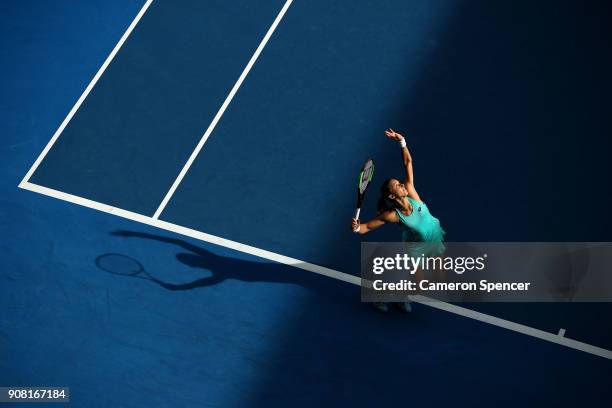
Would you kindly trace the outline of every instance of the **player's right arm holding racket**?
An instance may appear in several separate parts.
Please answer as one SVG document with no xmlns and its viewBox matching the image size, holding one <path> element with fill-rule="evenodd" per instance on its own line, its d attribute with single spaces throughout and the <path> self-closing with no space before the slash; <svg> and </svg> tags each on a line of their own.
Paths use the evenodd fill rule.
<svg viewBox="0 0 612 408">
<path fill-rule="evenodd" d="M 365 234 L 383 225 L 388 222 L 397 223 L 398 219 L 397 215 L 393 212 L 383 212 L 375 218 L 368 222 L 364 224 L 360 224 L 359 220 L 356 219 L 352 219 L 351 228 L 354 233 Z"/>
<path fill-rule="evenodd" d="M 364 234 L 383 225 L 387 222 L 392 222 L 397 223 L 399 219 L 395 212 L 389 211 L 382 211 L 372 220 L 364 224 L 360 224 L 359 217 L 361 208 L 365 194 L 369 185 L 372 180 L 374 172 L 374 163 L 372 159 L 368 159 L 361 170 L 357 190 L 357 209 L 351 223 L 351 228 L 354 233 Z"/>
</svg>

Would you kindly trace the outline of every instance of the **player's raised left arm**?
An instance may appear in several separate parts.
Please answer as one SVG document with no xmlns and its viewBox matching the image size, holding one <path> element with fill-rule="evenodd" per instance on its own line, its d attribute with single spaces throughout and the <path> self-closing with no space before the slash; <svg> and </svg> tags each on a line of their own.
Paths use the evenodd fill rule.
<svg viewBox="0 0 612 408">
<path fill-rule="evenodd" d="M 400 143 L 402 152 L 402 159 L 406 174 L 406 177 L 404 183 L 408 192 L 409 196 L 415 199 L 420 200 L 420 198 L 414 186 L 413 163 L 412 157 L 406 144 L 405 139 L 402 135 L 396 132 L 392 129 L 385 130 L 385 135 L 391 139 L 396 141 Z"/>
<path fill-rule="evenodd" d="M 412 157 L 408 149 L 406 144 L 405 139 L 402 135 L 396 132 L 392 129 L 385 130 L 385 135 L 391 139 L 396 141 L 400 143 L 402 152 L 402 156 L 403 164 L 405 168 L 406 172 L 406 177 L 405 184 L 410 185 L 414 185 L 413 169 L 412 164 Z"/>
</svg>

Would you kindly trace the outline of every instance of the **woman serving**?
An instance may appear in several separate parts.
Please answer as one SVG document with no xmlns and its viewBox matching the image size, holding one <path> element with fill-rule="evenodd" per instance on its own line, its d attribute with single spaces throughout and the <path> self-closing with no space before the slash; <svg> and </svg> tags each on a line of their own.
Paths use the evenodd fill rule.
<svg viewBox="0 0 612 408">
<path fill-rule="evenodd" d="M 421 199 L 414 186 L 412 159 L 403 136 L 390 128 L 384 134 L 391 139 L 399 142 L 402 152 L 403 163 L 406 171 L 406 176 L 404 182 L 393 178 L 385 180 L 381 187 L 381 193 L 378 203 L 378 212 L 377 217 L 362 225 L 358 219 L 352 219 L 351 228 L 356 233 L 365 234 L 387 223 L 399 224 L 402 228 L 402 238 L 404 242 L 426 243 L 420 248 L 415 246 L 416 256 L 423 254 L 429 256 L 437 256 L 442 254 L 445 249 L 443 242 L 445 232 L 442 228 L 438 219 L 431 214 L 427 206 Z M 411 307 L 407 301 L 397 305 L 403 310 L 409 312 Z M 375 303 L 376 308 L 386 311 L 388 305 L 384 303 Z"/>
</svg>

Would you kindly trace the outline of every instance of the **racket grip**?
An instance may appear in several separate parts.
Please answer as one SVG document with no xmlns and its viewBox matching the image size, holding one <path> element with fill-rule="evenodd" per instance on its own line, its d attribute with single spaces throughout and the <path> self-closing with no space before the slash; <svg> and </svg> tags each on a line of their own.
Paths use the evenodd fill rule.
<svg viewBox="0 0 612 408">
<path fill-rule="evenodd" d="M 355 214 L 354 219 L 359 220 L 360 212 L 361 208 L 357 208 L 355 212 Z"/>
</svg>

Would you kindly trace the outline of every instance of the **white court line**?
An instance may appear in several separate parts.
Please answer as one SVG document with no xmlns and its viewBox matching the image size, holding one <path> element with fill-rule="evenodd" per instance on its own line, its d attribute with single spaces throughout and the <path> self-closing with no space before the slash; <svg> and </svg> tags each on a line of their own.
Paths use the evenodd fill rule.
<svg viewBox="0 0 612 408">
<path fill-rule="evenodd" d="M 22 182 L 19 187 L 35 192 L 111 214 L 134 221 L 218 245 L 273 261 L 313 272 L 356 285 L 360 285 L 362 281 L 359 277 L 261 249 L 219 237 L 150 217 L 107 205 L 28 182 Z M 413 296 L 412 300 L 427 306 L 503 328 L 526 335 L 581 351 L 608 359 L 612 359 L 612 351 L 567 338 L 557 334 L 547 332 L 451 304 L 433 300 L 422 296 Z"/>
<path fill-rule="evenodd" d="M 273 32 L 293 0 L 288 0 L 279 14 L 219 111 L 181 173 L 153 217 L 146 216 L 34 184 L 28 181 L 90 92 L 149 7 L 153 0 L 147 0 L 146 2 L 80 97 L 19 185 L 20 188 L 52 197 L 169 231 L 253 255 L 313 272 L 359 286 L 362 281 L 359 277 L 240 243 L 160 220 L 158 218 L 171 196 L 217 123 Z M 414 300 L 425 305 L 530 336 L 612 360 L 612 351 L 539 330 L 447 303 L 435 301 L 422 297 L 414 297 Z"/>
<path fill-rule="evenodd" d="M 283 7 L 272 24 L 238 79 L 199 142 L 172 185 L 152 217 L 157 220 L 166 206 L 178 187 L 207 140 L 221 118 L 256 61 L 285 14 L 293 0 L 287 0 Z"/>
<path fill-rule="evenodd" d="M 197 239 L 280 263 L 300 268 L 326 276 L 357 285 L 360 285 L 361 279 L 357 276 L 355 276 L 286 256 L 223 238 L 147 216 L 97 202 L 49 188 L 28 182 L 22 183 L 18 187 L 31 191 L 56 198 L 128 219 Z"/>
<path fill-rule="evenodd" d="M 146 2 L 127 29 L 97 72 L 75 104 L 70 111 L 36 160 L 23 179 L 21 184 L 28 182 L 32 175 L 45 157 L 79 108 L 82 104 L 106 69 L 124 43 L 149 7 L 153 0 L 147 0 Z"/>
</svg>

